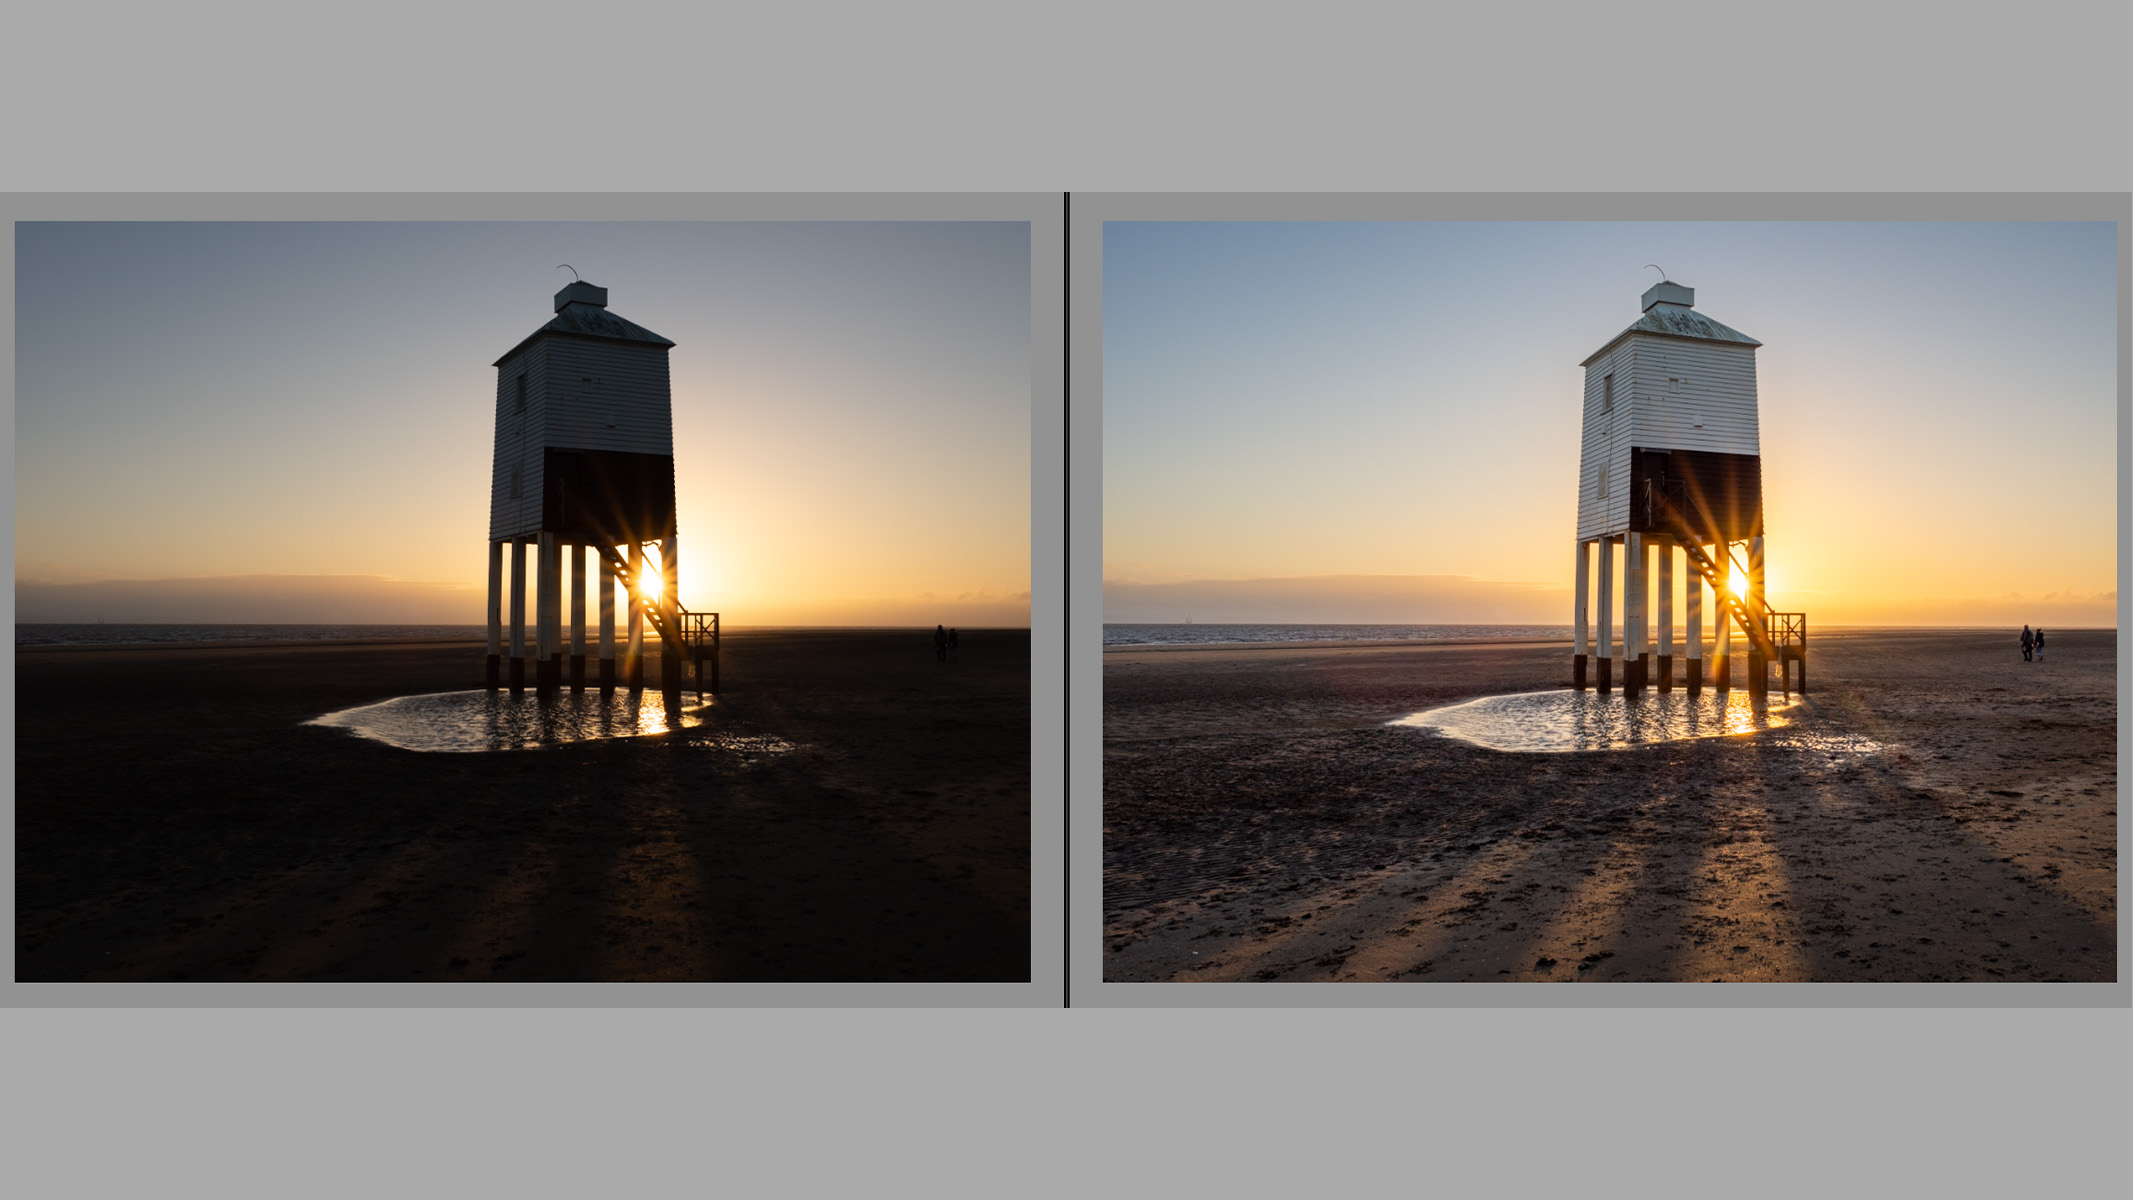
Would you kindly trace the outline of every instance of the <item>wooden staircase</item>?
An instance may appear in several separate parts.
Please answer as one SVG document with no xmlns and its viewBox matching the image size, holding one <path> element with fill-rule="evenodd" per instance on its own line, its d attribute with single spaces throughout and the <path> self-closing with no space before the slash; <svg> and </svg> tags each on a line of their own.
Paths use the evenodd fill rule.
<svg viewBox="0 0 2133 1200">
<path fill-rule="evenodd" d="M 1805 613 L 1777 612 L 1758 598 L 1736 595 L 1730 588 L 1730 568 L 1737 565 L 1727 541 L 1712 533 L 1697 534 L 1686 521 L 1676 494 L 1653 497 L 1652 511 L 1660 527 L 1681 546 L 1689 562 L 1713 592 L 1719 604 L 1765 660 L 1779 663 L 1781 687 L 1790 690 L 1790 664 L 1798 663 L 1799 691 L 1805 694 L 1807 622 Z M 1705 548 L 1705 543 L 1725 547 L 1725 562 L 1721 565 Z M 1752 680 L 1751 687 L 1761 685 L 1761 680 Z"/>
<path fill-rule="evenodd" d="M 674 627 L 670 629 L 660 605 L 639 603 L 646 621 L 659 636 L 663 645 L 689 663 L 694 673 L 697 693 L 703 695 L 707 664 L 709 673 L 709 692 L 715 696 L 719 691 L 720 614 L 695 612 L 685 609 L 676 598 L 674 608 L 677 619 Z M 595 547 L 616 577 L 623 580 L 631 595 L 635 595 L 636 580 L 632 578 L 628 561 L 618 546 L 601 544 Z"/>
</svg>

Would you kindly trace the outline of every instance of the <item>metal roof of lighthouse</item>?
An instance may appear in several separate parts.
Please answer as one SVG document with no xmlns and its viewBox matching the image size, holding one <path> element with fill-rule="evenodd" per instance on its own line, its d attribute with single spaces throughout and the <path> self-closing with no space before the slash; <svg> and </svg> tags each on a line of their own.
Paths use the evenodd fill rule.
<svg viewBox="0 0 2133 1200">
<path fill-rule="evenodd" d="M 1624 338 L 1632 334 L 1645 333 L 1668 337 L 1736 344 L 1754 347 L 1763 344 L 1756 339 L 1693 311 L 1694 289 L 1669 281 L 1661 281 L 1643 295 L 1644 312 L 1641 318 L 1616 335 L 1579 365 L 1587 366 L 1605 354 Z"/>
<path fill-rule="evenodd" d="M 669 347 L 676 343 L 606 310 L 607 289 L 576 280 L 554 295 L 556 316 L 522 341 L 491 365 L 500 366 L 542 336 L 552 334 L 634 342 Z"/>
</svg>

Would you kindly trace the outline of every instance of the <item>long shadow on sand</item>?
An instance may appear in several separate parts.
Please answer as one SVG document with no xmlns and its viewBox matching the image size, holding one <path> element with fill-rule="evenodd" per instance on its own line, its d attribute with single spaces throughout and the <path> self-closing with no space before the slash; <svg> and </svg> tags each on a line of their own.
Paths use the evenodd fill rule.
<svg viewBox="0 0 2133 1200">
<path fill-rule="evenodd" d="M 1868 735 L 1905 734 L 1954 755 L 1969 735 L 1982 747 L 1960 791 L 1927 784 L 1901 748 L 1842 754 L 1765 735 L 1562 755 L 1507 754 L 1401 729 L 1205 733 L 1166 729 L 1158 739 L 1114 738 L 1106 747 L 1106 978 L 1110 980 L 2112 980 L 2116 939 L 2108 885 L 2110 755 L 2079 740 L 2108 736 L 2109 711 L 2083 723 L 2066 746 L 2009 741 L 2027 727 L 1981 729 L 1975 712 L 1964 735 L 1863 712 L 1838 689 L 1823 699 L 1823 719 Z M 2105 820 L 2080 847 L 2059 803 L 2099 806 Z M 1993 830 L 2039 828 L 2034 854 L 2014 853 Z M 2094 877 L 2085 896 L 2071 887 L 2077 868 Z M 2035 747 L 2029 764 L 2003 750 L 2013 743 Z"/>
<path fill-rule="evenodd" d="M 1027 829 L 1027 724 L 1006 729 L 1020 755 L 965 756 L 974 763 L 897 760 L 869 773 L 844 761 L 881 742 L 924 744 L 923 720 L 968 708 L 968 697 L 932 676 L 883 729 L 849 725 L 844 747 L 764 751 L 823 728 L 741 685 L 703 731 L 473 756 L 418 754 L 296 722 L 331 704 L 443 687 L 464 678 L 465 665 L 422 653 L 339 696 L 319 697 L 316 655 L 306 683 L 245 675 L 241 705 L 210 681 L 218 656 L 196 652 L 128 702 L 97 696 L 90 682 L 52 678 L 27 736 L 18 736 L 18 980 L 1024 980 L 1028 973 L 1026 844 L 965 846 L 987 828 Z M 1006 886 L 976 889 L 963 859 L 1005 855 Z M 89 722 L 82 709 L 113 711 L 115 724 Z M 911 829 L 944 828 L 929 841 Z"/>
</svg>

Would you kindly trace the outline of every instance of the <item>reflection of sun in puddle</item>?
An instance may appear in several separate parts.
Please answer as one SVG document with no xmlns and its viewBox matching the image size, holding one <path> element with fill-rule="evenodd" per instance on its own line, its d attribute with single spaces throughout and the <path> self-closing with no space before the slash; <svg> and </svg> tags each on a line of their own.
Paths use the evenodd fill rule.
<svg viewBox="0 0 2133 1200">
<path fill-rule="evenodd" d="M 654 735 L 703 726 L 714 704 L 708 700 L 686 700 L 671 716 L 660 692 L 567 693 L 544 699 L 531 692 L 519 694 L 476 690 L 400 697 L 321 716 L 307 724 L 344 728 L 355 734 L 409 750 L 431 752 L 474 752 L 530 748 L 581 741 Z M 774 753 L 790 746 L 750 746 L 755 753 Z"/>
<path fill-rule="evenodd" d="M 1782 731 L 1774 740 L 1793 748 L 1864 753 L 1879 748 L 1867 739 L 1801 727 L 1812 711 L 1805 698 L 1797 695 L 1756 698 L 1743 690 L 1708 690 L 1694 697 L 1685 692 L 1647 692 L 1633 700 L 1622 694 L 1573 691 L 1556 691 L 1487 697 L 1412 714 L 1388 724 L 1429 729 L 1491 749 L 1524 752 L 1562 752 L 1622 748 L 1672 741 Z"/>
</svg>

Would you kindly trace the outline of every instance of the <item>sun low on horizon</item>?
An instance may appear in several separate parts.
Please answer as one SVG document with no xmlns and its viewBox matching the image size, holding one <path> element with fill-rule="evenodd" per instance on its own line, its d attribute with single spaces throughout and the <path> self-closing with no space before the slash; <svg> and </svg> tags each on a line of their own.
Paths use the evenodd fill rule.
<svg viewBox="0 0 2133 1200">
<path fill-rule="evenodd" d="M 277 589 L 335 598 L 308 610 L 456 624 L 481 622 L 500 358 L 554 316 L 550 298 L 579 276 L 608 290 L 612 312 L 669 340 L 680 602 L 738 624 L 1027 625 L 1030 604 L 1030 226 L 1021 222 L 239 223 L 18 223 L 16 232 L 17 312 L 17 594 L 21 618 L 94 619 L 84 605 L 146 605 L 155 612 L 237 610 Z M 656 571 L 638 590 L 658 596 Z"/>
</svg>

